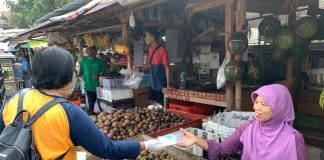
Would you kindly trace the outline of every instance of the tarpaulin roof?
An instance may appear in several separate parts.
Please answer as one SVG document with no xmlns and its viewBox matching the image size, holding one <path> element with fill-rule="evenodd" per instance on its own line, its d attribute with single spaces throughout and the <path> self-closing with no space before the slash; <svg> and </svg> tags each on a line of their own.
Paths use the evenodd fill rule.
<svg viewBox="0 0 324 160">
<path fill-rule="evenodd" d="M 118 0 L 101 0 L 103 1 L 96 6 L 90 10 L 86 13 L 85 14 L 85 15 L 90 14 L 92 13 L 100 10 L 113 4 L 118 2 Z"/>
<path fill-rule="evenodd" d="M 37 20 L 35 22 L 36 25 L 40 24 L 47 21 L 48 20 L 53 17 L 60 16 L 64 14 L 68 13 L 77 9 L 89 3 L 90 2 L 92 1 L 90 0 L 74 0 L 74 1 L 68 4 L 63 6 L 63 7 L 56 10 Z"/>
<path fill-rule="evenodd" d="M 103 1 L 106 1 L 104 0 L 94 0 L 92 1 L 80 8 L 71 12 L 65 14 L 60 16 L 53 17 L 48 20 L 52 21 L 65 21 L 72 20 L 86 13 L 92 9 Z"/>
<path fill-rule="evenodd" d="M 108 1 L 106 0 L 93 0 L 91 1 L 85 5 L 76 10 L 71 11 L 73 12 L 66 13 L 66 14 L 50 18 L 46 21 L 20 33 L 16 35 L 16 37 L 25 36 L 29 37 L 28 33 L 52 26 L 57 24 L 57 23 L 65 21 L 72 20 L 85 13 L 92 9 L 92 8 L 96 6 L 103 1 Z M 116 1 L 114 0 L 107 0 L 110 1 Z M 25 37 L 24 39 L 26 39 Z"/>
</svg>

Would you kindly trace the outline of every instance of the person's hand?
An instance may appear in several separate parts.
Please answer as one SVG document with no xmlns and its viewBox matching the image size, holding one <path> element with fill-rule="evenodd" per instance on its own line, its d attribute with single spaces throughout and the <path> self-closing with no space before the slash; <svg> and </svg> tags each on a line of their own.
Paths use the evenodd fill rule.
<svg viewBox="0 0 324 160">
<path fill-rule="evenodd" d="M 99 83 L 101 86 L 103 82 L 101 81 L 103 81 L 103 77 L 101 75 L 99 78 Z"/>
<path fill-rule="evenodd" d="M 150 139 L 152 140 L 145 141 L 143 142 L 145 146 L 146 151 L 147 150 L 151 150 L 156 151 L 161 149 L 166 146 L 162 144 L 164 143 L 160 143 L 162 142 L 156 139 Z"/>
<path fill-rule="evenodd" d="M 196 136 L 189 132 L 181 128 L 180 129 L 180 130 L 184 135 L 182 139 L 182 143 L 181 144 L 177 144 L 177 146 L 182 147 L 189 147 L 196 143 L 197 141 Z"/>
<path fill-rule="evenodd" d="M 169 90 L 177 90 L 169 84 L 168 83 L 166 88 Z"/>
</svg>

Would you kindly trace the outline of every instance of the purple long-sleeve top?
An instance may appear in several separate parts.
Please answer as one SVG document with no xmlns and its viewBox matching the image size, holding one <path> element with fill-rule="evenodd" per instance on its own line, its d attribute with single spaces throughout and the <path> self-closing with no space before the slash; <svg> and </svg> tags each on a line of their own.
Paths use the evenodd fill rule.
<svg viewBox="0 0 324 160">
<path fill-rule="evenodd" d="M 243 145 L 240 141 L 240 138 L 242 134 L 247 127 L 250 123 L 246 123 L 246 124 L 241 125 L 230 137 L 223 142 L 221 143 L 216 143 L 215 141 L 211 140 L 207 140 L 208 144 L 209 156 L 209 160 L 215 160 L 219 157 L 223 157 L 232 155 L 243 149 Z M 298 156 L 298 160 L 308 160 L 307 155 L 306 153 L 304 140 L 302 136 L 298 133 L 296 132 L 295 136 L 296 140 L 296 144 Z"/>
</svg>

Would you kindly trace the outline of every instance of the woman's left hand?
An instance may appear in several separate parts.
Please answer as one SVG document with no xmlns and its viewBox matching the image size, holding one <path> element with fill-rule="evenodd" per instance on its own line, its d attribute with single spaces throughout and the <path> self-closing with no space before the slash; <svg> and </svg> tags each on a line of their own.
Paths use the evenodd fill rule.
<svg viewBox="0 0 324 160">
<path fill-rule="evenodd" d="M 182 147 L 189 147 L 196 143 L 197 141 L 196 136 L 189 132 L 181 128 L 180 129 L 180 130 L 184 135 L 182 139 L 182 143 L 181 144 L 177 144 L 177 146 Z"/>
</svg>

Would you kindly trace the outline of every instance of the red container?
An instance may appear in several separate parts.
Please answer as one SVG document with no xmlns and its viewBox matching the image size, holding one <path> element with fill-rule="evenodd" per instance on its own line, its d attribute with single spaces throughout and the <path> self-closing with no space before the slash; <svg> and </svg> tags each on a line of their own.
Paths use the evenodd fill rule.
<svg viewBox="0 0 324 160">
<path fill-rule="evenodd" d="M 75 100 L 77 101 L 69 101 L 72 103 L 78 106 L 80 106 L 81 103 L 80 100 Z"/>
<path fill-rule="evenodd" d="M 201 104 L 197 103 L 183 102 L 170 102 L 169 105 L 169 109 L 175 110 L 178 111 L 192 113 L 197 114 L 204 115 L 208 116 L 213 115 L 214 111 L 214 107 L 210 105 Z"/>
<path fill-rule="evenodd" d="M 195 106 L 195 112 L 193 113 L 198 114 L 209 116 L 210 116 L 214 114 L 214 110 L 215 108 L 213 106 L 204 104 L 196 103 Z"/>
<path fill-rule="evenodd" d="M 172 133 L 176 131 L 179 131 L 180 128 L 189 128 L 187 127 L 201 128 L 202 118 L 203 120 L 204 116 L 196 114 L 189 113 L 177 111 L 169 109 L 168 108 L 168 112 L 170 112 L 181 116 L 185 118 L 190 120 L 190 121 L 183 123 L 179 125 L 168 128 L 154 132 L 149 134 L 149 136 L 154 137 L 156 137 L 168 134 L 168 133 Z"/>
<path fill-rule="evenodd" d="M 194 113 L 196 112 L 196 108 L 193 103 L 187 102 L 170 102 L 169 105 L 169 109 L 170 109 L 183 112 Z"/>
</svg>

